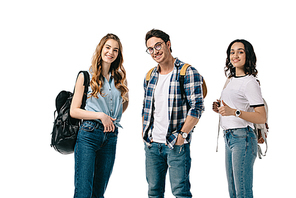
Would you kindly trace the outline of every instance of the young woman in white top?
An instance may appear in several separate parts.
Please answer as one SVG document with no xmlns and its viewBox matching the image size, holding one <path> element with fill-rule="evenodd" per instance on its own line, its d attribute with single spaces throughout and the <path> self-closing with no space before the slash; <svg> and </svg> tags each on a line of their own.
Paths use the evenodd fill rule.
<svg viewBox="0 0 296 198">
<path fill-rule="evenodd" d="M 229 44 L 227 51 L 227 56 L 225 70 L 225 74 L 230 80 L 221 95 L 221 100 L 213 101 L 213 111 L 220 114 L 220 126 L 224 129 L 226 170 L 228 183 L 229 194 L 231 198 L 253 198 L 253 167 L 257 154 L 257 138 L 254 132 L 254 123 L 259 124 L 265 123 L 266 119 L 266 114 L 259 84 L 256 79 L 257 74 L 258 72 L 256 68 L 256 56 L 252 45 L 247 40 L 235 40 Z"/>
</svg>

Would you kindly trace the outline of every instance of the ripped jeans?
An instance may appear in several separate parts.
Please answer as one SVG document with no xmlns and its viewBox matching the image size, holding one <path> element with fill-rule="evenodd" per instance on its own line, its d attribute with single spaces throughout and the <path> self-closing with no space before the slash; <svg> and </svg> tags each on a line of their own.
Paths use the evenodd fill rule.
<svg viewBox="0 0 296 198">
<path fill-rule="evenodd" d="M 162 143 L 152 143 L 148 147 L 145 143 L 146 167 L 146 177 L 148 184 L 148 198 L 164 198 L 166 175 L 168 169 L 169 171 L 170 181 L 171 185 L 171 189 L 174 196 L 180 198 L 185 198 L 192 197 L 190 190 L 189 174 L 191 165 L 190 148 L 190 143 L 179 146 L 175 145 L 173 150 L 170 150 L 169 147 Z"/>
<path fill-rule="evenodd" d="M 226 171 L 228 183 L 228 187 L 230 198 L 253 198 L 253 167 L 257 154 L 257 138 L 252 128 L 250 127 L 245 127 L 247 128 L 229 129 L 224 131 L 225 149 L 225 157 Z"/>
</svg>

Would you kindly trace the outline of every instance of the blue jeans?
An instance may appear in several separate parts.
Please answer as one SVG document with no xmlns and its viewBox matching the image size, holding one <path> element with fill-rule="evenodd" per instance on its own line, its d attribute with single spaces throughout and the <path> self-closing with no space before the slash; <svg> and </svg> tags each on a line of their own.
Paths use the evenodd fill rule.
<svg viewBox="0 0 296 198">
<path fill-rule="evenodd" d="M 175 145 L 174 149 L 170 150 L 165 144 L 159 143 L 152 143 L 150 147 L 145 144 L 146 164 L 146 177 L 148 184 L 148 198 L 163 198 L 165 190 L 165 183 L 167 170 L 169 169 L 169 173 L 172 192 L 175 197 L 181 198 L 185 198 L 192 197 L 190 190 L 189 174 L 191 165 L 190 148 L 190 144 L 185 144 L 181 146 Z"/>
<path fill-rule="evenodd" d="M 228 187 L 230 198 L 253 198 L 253 167 L 257 154 L 257 139 L 255 134 L 252 128 L 248 127 L 246 128 L 230 129 L 224 131 L 225 146 L 226 171 L 228 183 Z"/>
<path fill-rule="evenodd" d="M 74 198 L 103 198 L 110 176 L 112 172 L 115 159 L 116 148 L 118 132 L 117 126 L 114 132 L 103 133 L 104 129 L 102 124 L 95 121 L 84 121 L 79 130 L 75 147 L 75 191 Z"/>
</svg>

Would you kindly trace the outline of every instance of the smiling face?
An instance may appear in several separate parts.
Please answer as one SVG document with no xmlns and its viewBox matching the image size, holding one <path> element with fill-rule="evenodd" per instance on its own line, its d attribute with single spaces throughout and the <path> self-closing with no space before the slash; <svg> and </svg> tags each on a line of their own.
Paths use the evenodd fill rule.
<svg viewBox="0 0 296 198">
<path fill-rule="evenodd" d="M 151 38 L 147 40 L 147 48 L 149 49 L 153 49 L 153 53 L 151 53 L 151 57 L 159 64 L 165 61 L 171 56 L 170 47 L 170 41 L 166 41 L 168 42 L 166 43 L 160 38 L 155 37 L 151 37 Z M 158 46 L 161 45 L 160 50 L 155 49 L 155 46 Z"/>
<path fill-rule="evenodd" d="M 110 39 L 105 42 L 107 43 L 105 43 L 101 53 L 102 60 L 107 63 L 110 64 L 115 61 L 118 55 L 119 51 L 119 47 L 118 42 L 112 39 Z"/>
<path fill-rule="evenodd" d="M 231 47 L 230 56 L 230 60 L 232 64 L 235 68 L 243 69 L 246 61 L 246 56 L 244 44 L 239 42 L 235 42 Z"/>
</svg>

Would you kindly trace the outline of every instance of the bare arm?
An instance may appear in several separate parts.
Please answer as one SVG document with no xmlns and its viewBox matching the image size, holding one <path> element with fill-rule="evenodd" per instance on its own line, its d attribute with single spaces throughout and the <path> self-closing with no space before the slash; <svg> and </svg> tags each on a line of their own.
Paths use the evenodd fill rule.
<svg viewBox="0 0 296 198">
<path fill-rule="evenodd" d="M 251 122 L 257 124 L 264 124 L 266 121 L 266 114 L 264 105 L 259 107 L 255 107 L 254 110 L 256 112 L 251 112 L 241 111 L 241 115 L 239 117 L 249 122 Z M 230 108 L 222 99 L 222 102 L 224 106 L 218 108 L 219 113 L 223 116 L 229 116 L 234 115 L 235 117 L 235 113 L 236 109 L 234 109 Z"/>
<path fill-rule="evenodd" d="M 199 121 L 199 119 L 192 116 L 189 116 L 189 114 L 186 118 L 185 122 L 181 130 L 181 131 L 186 133 L 188 134 Z M 179 134 L 176 142 L 176 145 L 180 145 L 184 144 L 184 138 L 180 135 L 182 134 Z"/>
<path fill-rule="evenodd" d="M 81 107 L 84 90 L 84 86 L 83 85 L 84 81 L 84 77 L 83 74 L 80 74 L 77 80 L 75 87 L 75 92 L 72 101 L 70 109 L 70 116 L 77 119 L 93 120 L 100 119 L 102 122 L 104 126 L 104 132 L 109 132 L 114 131 L 115 127 L 113 123 L 114 119 L 102 112 L 97 112 L 87 111 L 83 109 L 79 108 Z"/>
</svg>

